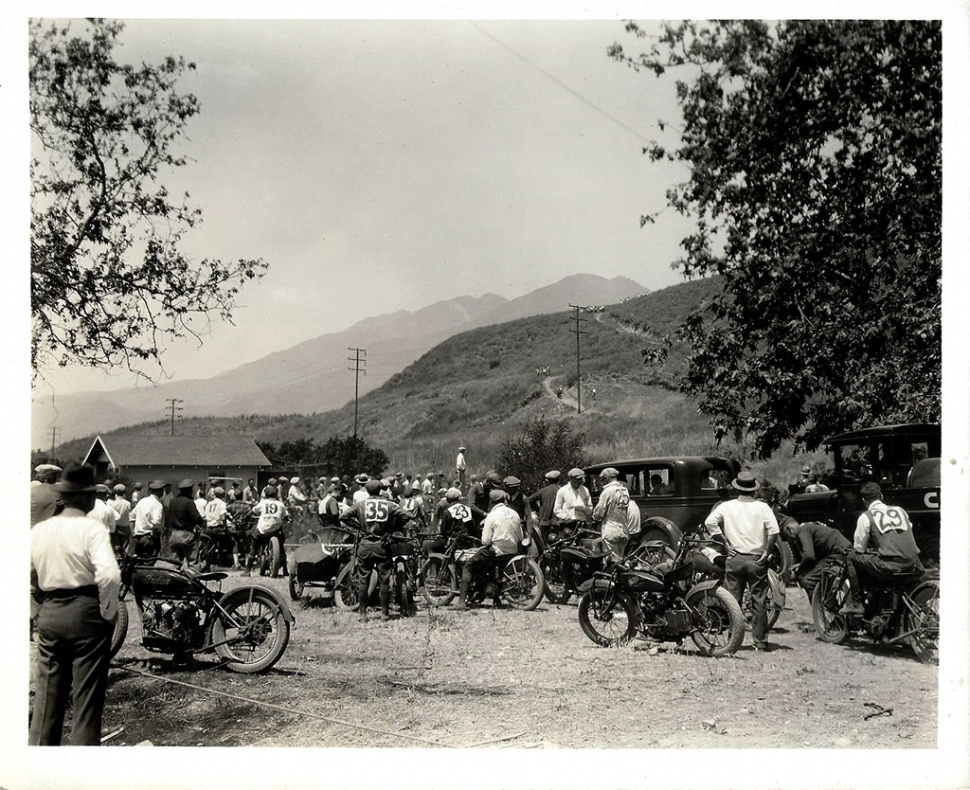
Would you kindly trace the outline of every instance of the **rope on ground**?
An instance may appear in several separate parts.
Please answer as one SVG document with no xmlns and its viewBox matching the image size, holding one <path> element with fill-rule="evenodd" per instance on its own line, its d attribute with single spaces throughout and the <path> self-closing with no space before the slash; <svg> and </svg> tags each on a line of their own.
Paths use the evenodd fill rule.
<svg viewBox="0 0 970 790">
<path fill-rule="evenodd" d="M 339 725 L 369 732 L 445 748 L 458 748 L 445 743 L 352 723 L 310 712 L 297 710 L 212 689 L 182 681 L 163 677 L 125 666 L 114 664 L 115 668 L 146 677 L 208 693 L 276 710 L 293 715 L 302 715 Z"/>
</svg>

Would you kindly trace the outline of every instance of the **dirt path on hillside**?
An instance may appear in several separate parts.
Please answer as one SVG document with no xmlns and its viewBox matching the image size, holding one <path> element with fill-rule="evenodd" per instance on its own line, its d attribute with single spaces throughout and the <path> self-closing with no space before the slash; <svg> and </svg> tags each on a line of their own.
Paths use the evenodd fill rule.
<svg viewBox="0 0 970 790">
<path fill-rule="evenodd" d="M 564 389 L 561 397 L 557 396 L 552 382 L 555 380 L 558 381 L 563 376 L 552 376 L 544 378 L 543 382 L 544 388 L 550 397 L 564 404 L 574 410 L 578 410 L 578 404 L 576 398 L 570 394 L 568 390 Z"/>
</svg>

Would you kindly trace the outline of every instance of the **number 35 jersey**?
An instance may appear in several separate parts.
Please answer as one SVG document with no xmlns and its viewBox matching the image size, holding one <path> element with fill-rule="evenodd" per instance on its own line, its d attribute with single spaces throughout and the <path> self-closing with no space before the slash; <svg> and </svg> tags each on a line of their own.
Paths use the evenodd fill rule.
<svg viewBox="0 0 970 790">
<path fill-rule="evenodd" d="M 359 502 L 355 505 L 361 529 L 368 534 L 378 537 L 401 530 L 410 519 L 409 515 L 397 504 L 379 496 L 372 496 Z"/>
</svg>

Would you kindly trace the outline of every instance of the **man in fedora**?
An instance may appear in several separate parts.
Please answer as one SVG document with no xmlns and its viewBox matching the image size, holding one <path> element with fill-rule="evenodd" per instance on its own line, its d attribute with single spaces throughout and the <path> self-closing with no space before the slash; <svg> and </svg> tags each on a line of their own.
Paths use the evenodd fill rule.
<svg viewBox="0 0 970 790">
<path fill-rule="evenodd" d="M 739 493 L 739 497 L 719 503 L 704 522 L 711 535 L 722 535 L 728 549 L 725 571 L 725 586 L 740 603 L 746 587 L 750 590 L 754 613 L 752 631 L 755 651 L 767 650 L 767 627 L 768 563 L 773 546 L 778 539 L 779 527 L 774 513 L 768 504 L 754 497 L 760 486 L 751 471 L 742 470 L 731 484 Z"/>
<path fill-rule="evenodd" d="M 102 523 L 85 515 L 93 509 L 95 497 L 94 469 L 87 465 L 67 465 L 59 483 L 54 484 L 64 506 L 61 513 L 38 523 L 31 532 L 31 564 L 44 597 L 37 620 L 37 673 L 33 709 L 28 738 L 29 745 L 60 745 L 65 712 L 69 694 L 73 693 L 73 720 L 71 739 L 72 745 L 99 745 L 107 682 L 110 640 L 118 610 L 120 574 L 107 531 Z"/>
</svg>

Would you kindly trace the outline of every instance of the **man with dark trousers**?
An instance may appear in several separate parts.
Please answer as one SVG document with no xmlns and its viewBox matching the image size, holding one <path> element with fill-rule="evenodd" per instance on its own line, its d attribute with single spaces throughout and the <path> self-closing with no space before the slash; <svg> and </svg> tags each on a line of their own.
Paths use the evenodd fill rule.
<svg viewBox="0 0 970 790">
<path fill-rule="evenodd" d="M 537 512 L 538 526 L 544 540 L 548 540 L 549 533 L 554 531 L 558 525 L 558 520 L 555 516 L 554 511 L 555 500 L 560 487 L 559 482 L 561 474 L 558 470 L 551 470 L 544 474 L 545 485 L 528 497 L 529 506 Z"/>
<path fill-rule="evenodd" d="M 784 517 L 775 513 L 779 521 L 780 532 L 791 548 L 797 563 L 794 569 L 795 579 L 811 600 L 812 595 L 826 568 L 839 561 L 844 560 L 847 553 L 851 548 L 850 542 L 838 531 L 819 522 L 808 522 L 801 524 L 789 517 Z"/>
<path fill-rule="evenodd" d="M 60 482 L 54 484 L 64 506 L 63 512 L 38 523 L 31 532 L 31 564 L 44 597 L 37 620 L 37 673 L 33 710 L 28 739 L 29 745 L 60 745 L 65 712 L 71 693 L 73 697 L 72 745 L 99 745 L 107 684 L 110 640 L 118 609 L 120 574 L 108 533 L 103 524 L 85 515 L 92 510 L 95 494 L 94 469 L 87 465 L 67 465 Z"/>
<path fill-rule="evenodd" d="M 206 523 L 192 497 L 193 481 L 185 478 L 178 485 L 178 494 L 171 500 L 168 511 L 170 532 L 169 539 L 169 548 L 185 569 L 197 569 L 199 543 L 197 535 Z"/>
</svg>

